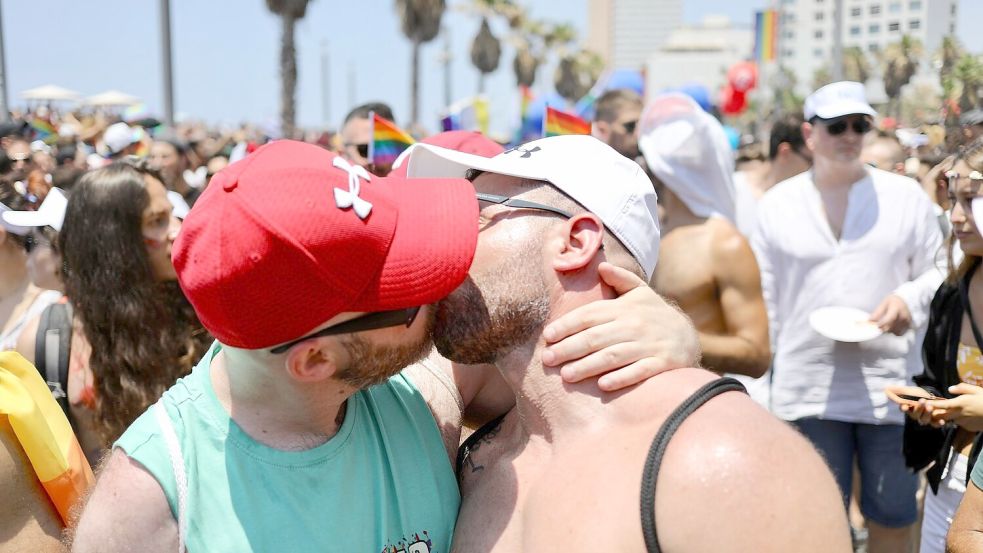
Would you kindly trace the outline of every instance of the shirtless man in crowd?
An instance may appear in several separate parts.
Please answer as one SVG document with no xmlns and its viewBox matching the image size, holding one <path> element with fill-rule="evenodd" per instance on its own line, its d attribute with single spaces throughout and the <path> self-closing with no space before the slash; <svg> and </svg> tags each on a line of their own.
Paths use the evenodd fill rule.
<svg viewBox="0 0 983 553">
<path fill-rule="evenodd" d="M 640 167 L 593 137 L 570 135 L 542 139 L 487 159 L 423 144 L 410 155 L 409 177 L 449 177 L 469 174 L 481 201 L 479 245 L 466 282 L 438 304 L 433 340 L 441 354 L 463 363 L 494 363 L 517 398 L 515 408 L 476 431 L 458 454 L 458 476 L 463 497 L 452 550 L 460 553 L 535 551 L 611 551 L 850 552 L 849 534 L 834 481 L 819 456 L 802 437 L 750 401 L 737 383 L 700 369 L 676 369 L 610 396 L 601 395 L 589 379 L 577 384 L 564 383 L 558 371 L 542 366 L 540 328 L 565 312 L 612 294 L 596 276 L 604 261 L 650 279 L 660 254 L 655 191 Z M 651 442 L 663 428 L 666 439 Z"/>
<path fill-rule="evenodd" d="M 770 360 L 767 313 L 762 295 L 758 266 L 748 243 L 734 225 L 733 157 L 723 129 L 716 120 L 685 95 L 670 93 L 654 97 L 641 117 L 639 144 L 659 196 L 662 240 L 658 269 L 651 283 L 658 293 L 674 300 L 691 318 L 700 334 L 704 367 L 717 372 L 759 377 L 767 370 Z"/>
</svg>

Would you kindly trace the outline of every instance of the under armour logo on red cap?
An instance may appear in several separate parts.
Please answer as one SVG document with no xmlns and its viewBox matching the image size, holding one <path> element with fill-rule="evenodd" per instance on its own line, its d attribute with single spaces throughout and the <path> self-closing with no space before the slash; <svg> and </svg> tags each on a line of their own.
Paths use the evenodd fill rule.
<svg viewBox="0 0 983 553">
<path fill-rule="evenodd" d="M 363 220 L 368 217 L 373 207 L 371 203 L 359 197 L 360 187 L 360 177 L 367 181 L 371 180 L 369 173 L 362 166 L 353 166 L 344 159 L 336 156 L 333 160 L 333 165 L 347 172 L 349 177 L 349 190 L 334 189 L 334 195 L 337 207 L 341 209 L 352 208 L 358 217 Z"/>
</svg>

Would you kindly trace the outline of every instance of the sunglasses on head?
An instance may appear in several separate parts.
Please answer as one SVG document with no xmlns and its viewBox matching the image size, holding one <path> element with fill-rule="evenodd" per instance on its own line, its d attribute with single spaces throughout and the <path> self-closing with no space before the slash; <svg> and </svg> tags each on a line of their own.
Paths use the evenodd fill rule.
<svg viewBox="0 0 983 553">
<path fill-rule="evenodd" d="M 867 133 L 872 129 L 872 125 L 871 121 L 865 118 L 855 119 L 849 119 L 844 118 L 825 121 L 822 122 L 826 128 L 828 133 L 833 136 L 837 136 L 845 133 L 848 128 L 852 128 L 855 133 L 862 135 Z"/>
</svg>

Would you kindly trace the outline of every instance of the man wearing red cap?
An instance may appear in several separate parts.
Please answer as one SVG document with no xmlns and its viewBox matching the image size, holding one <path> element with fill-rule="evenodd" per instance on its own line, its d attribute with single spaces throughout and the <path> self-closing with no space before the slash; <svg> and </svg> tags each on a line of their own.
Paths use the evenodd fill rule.
<svg viewBox="0 0 983 553">
<path fill-rule="evenodd" d="M 448 455 L 456 449 L 464 408 L 500 412 L 510 407 L 485 381 L 492 371 L 454 367 L 437 356 L 399 372 L 427 352 L 434 304 L 464 282 L 476 250 L 478 213 L 473 187 L 463 179 L 402 179 L 377 177 L 316 146 L 281 140 L 266 146 L 217 174 L 190 214 L 174 247 L 174 262 L 182 288 L 217 342 L 192 373 L 178 382 L 126 431 L 115 447 L 78 525 L 75 551 L 183 550 L 206 551 L 449 551 L 460 498 Z M 690 365 L 696 341 L 690 326 L 667 307 L 649 321 L 635 313 L 625 321 L 612 320 L 612 314 L 652 301 L 639 278 L 637 291 L 564 322 L 554 338 L 563 338 L 572 326 L 598 325 L 602 331 L 558 343 L 550 362 L 556 364 L 603 346 L 609 348 L 574 364 L 577 379 L 611 361 L 628 367 L 599 385 L 614 389 L 654 373 L 652 359 L 642 359 L 647 348 L 669 356 L 668 366 Z M 632 343 L 630 337 L 653 330 L 662 337 L 681 338 L 673 343 Z"/>
</svg>

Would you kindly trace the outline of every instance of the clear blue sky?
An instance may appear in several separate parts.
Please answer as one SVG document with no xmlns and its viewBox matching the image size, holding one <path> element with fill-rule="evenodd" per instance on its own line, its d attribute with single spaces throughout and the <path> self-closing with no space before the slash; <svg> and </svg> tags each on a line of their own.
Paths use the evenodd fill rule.
<svg viewBox="0 0 983 553">
<path fill-rule="evenodd" d="M 13 106 L 22 103 L 17 94 L 25 89 L 51 82 L 88 95 L 114 88 L 144 98 L 152 113 L 161 113 L 161 60 L 157 0 L 1 0 L 8 95 Z M 264 0 L 171 0 L 173 55 L 175 75 L 175 110 L 181 114 L 215 123 L 276 120 L 279 102 L 278 58 L 280 35 L 279 19 L 268 12 Z M 352 103 L 378 99 L 391 104 L 401 124 L 409 118 L 409 44 L 401 34 L 393 0 L 313 0 L 296 34 L 299 59 L 298 118 L 300 125 L 336 127 Z M 452 35 L 452 88 L 455 99 L 476 93 L 478 74 L 469 61 L 470 42 L 480 22 L 457 8 L 463 0 L 450 0 L 445 22 Z M 506 45 L 498 71 L 487 79 L 487 92 L 492 99 L 492 130 L 506 132 L 519 110 L 511 67 L 512 50 Z M 438 58 L 442 46 L 439 39 L 423 47 L 421 120 L 433 130 L 443 103 L 443 74 Z M 708 14 L 725 14 L 738 23 L 750 24 L 753 11 L 769 3 L 765 0 L 687 0 L 684 18 L 693 23 Z M 569 22 L 586 35 L 586 0 L 521 0 L 536 17 Z M 330 54 L 330 121 L 324 121 L 321 88 L 321 48 L 325 40 Z M 983 20 L 983 1 L 963 0 L 960 6 L 962 22 Z M 972 51 L 983 52 L 983 34 L 970 32 L 967 24 L 957 29 L 961 39 Z M 536 89 L 541 92 L 551 88 L 553 67 L 541 68 Z M 354 80 L 349 79 L 349 68 L 354 68 Z"/>
</svg>

